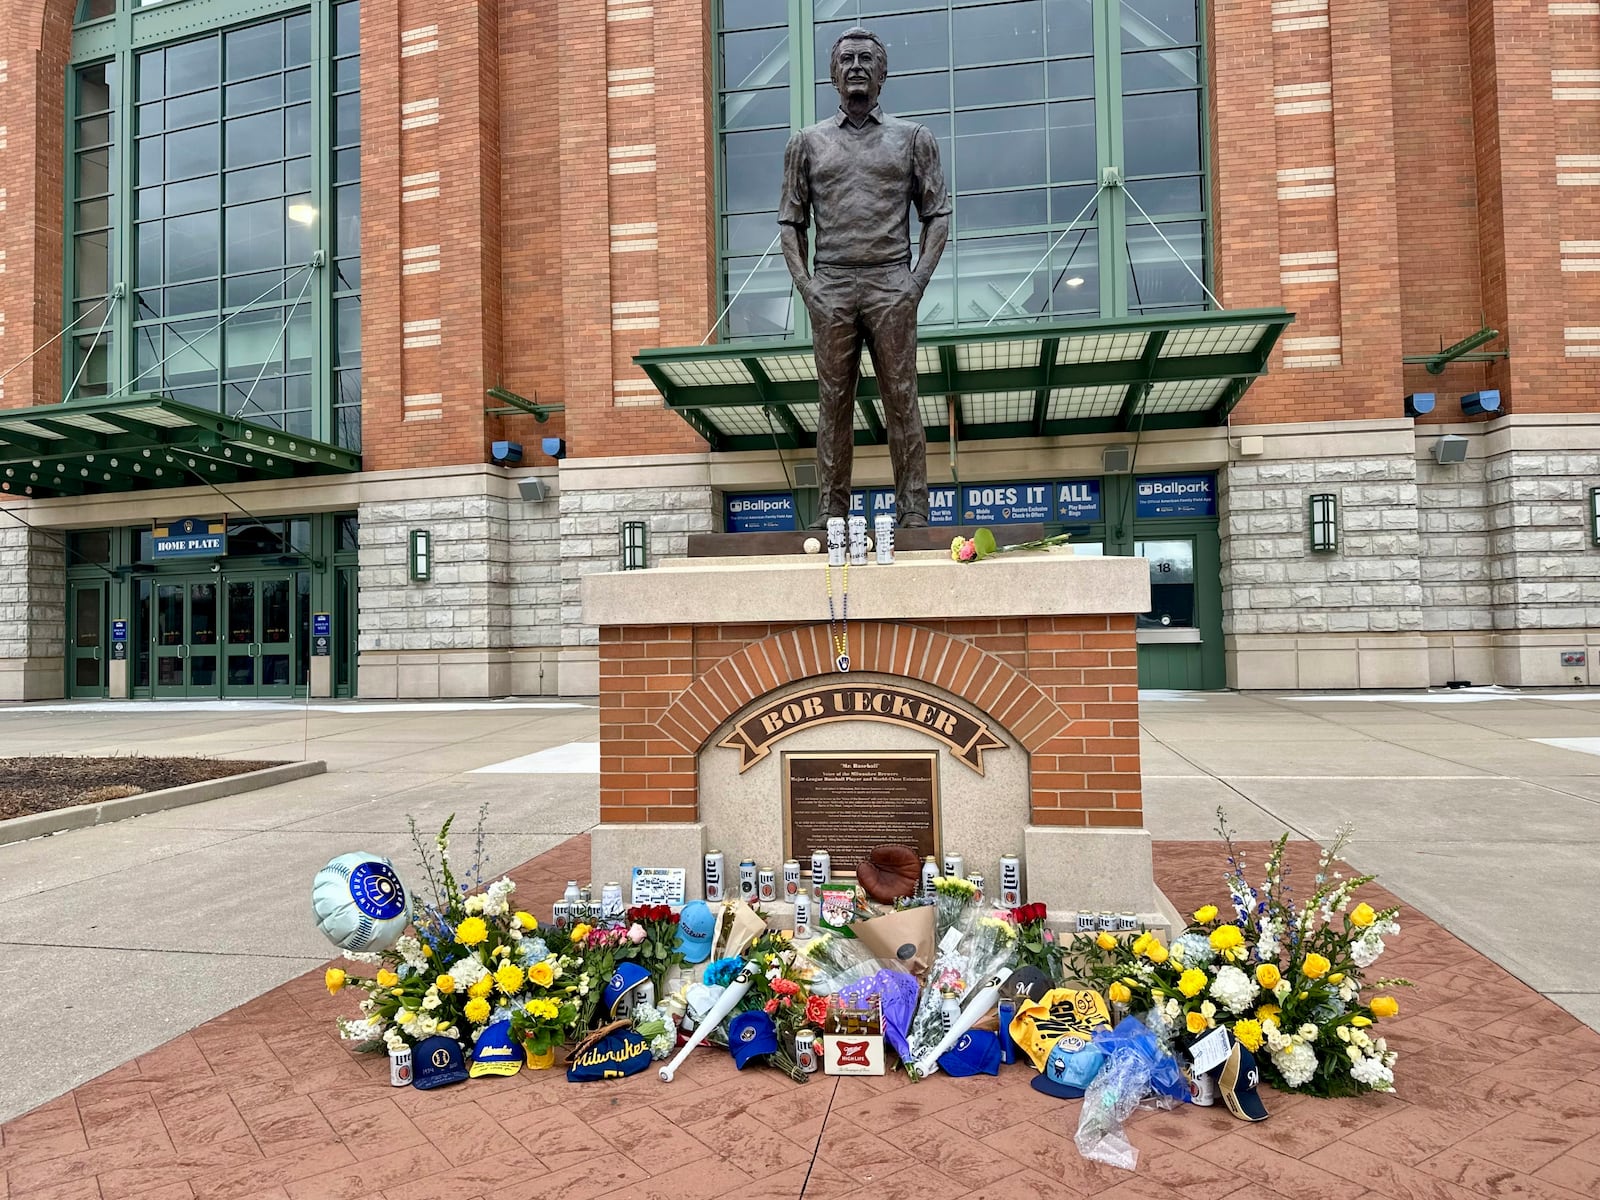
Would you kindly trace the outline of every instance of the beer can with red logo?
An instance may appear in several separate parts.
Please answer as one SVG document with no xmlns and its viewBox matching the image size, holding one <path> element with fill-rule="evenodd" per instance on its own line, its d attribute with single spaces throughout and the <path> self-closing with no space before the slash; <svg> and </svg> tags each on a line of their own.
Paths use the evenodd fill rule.
<svg viewBox="0 0 1600 1200">
<path fill-rule="evenodd" d="M 400 1049 L 390 1049 L 389 1054 L 391 1070 L 391 1086 L 397 1087 L 408 1086 L 413 1082 L 413 1051 L 408 1047 Z"/>
<path fill-rule="evenodd" d="M 797 1065 L 807 1074 L 817 1073 L 821 1065 L 820 1056 L 816 1048 L 817 1036 L 815 1032 L 809 1029 L 802 1029 L 795 1035 L 795 1057 Z"/>
</svg>

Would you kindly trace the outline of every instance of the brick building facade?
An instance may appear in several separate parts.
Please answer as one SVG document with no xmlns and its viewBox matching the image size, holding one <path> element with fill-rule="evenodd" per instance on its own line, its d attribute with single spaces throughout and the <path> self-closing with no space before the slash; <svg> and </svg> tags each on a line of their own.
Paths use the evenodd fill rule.
<svg viewBox="0 0 1600 1200">
<path fill-rule="evenodd" d="M 1142 433 L 1137 469 L 1215 473 L 1219 559 L 1213 578 L 1228 685 L 1242 687 L 1419 687 L 1456 680 L 1526 686 L 1600 682 L 1600 667 L 1562 665 L 1562 650 L 1600 660 L 1600 390 L 1600 5 L 1588 2 L 1217 0 L 1201 9 L 1209 285 L 1225 309 L 1282 307 L 1295 315 L 1268 366 L 1220 426 Z M 728 296 L 719 265 L 717 6 L 710 0 L 576 2 L 360 0 L 360 472 L 235 482 L 223 499 L 200 487 L 0 500 L 26 527 L 0 514 L 0 699 L 62 695 L 71 655 L 63 535 L 205 511 L 359 516 L 359 600 L 348 621 L 363 696 L 596 694 L 603 659 L 577 608 L 580 575 L 617 567 L 621 523 L 645 521 L 652 559 L 682 553 L 688 533 L 721 528 L 726 494 L 784 487 L 803 453 L 711 452 L 633 362 L 641 350 L 700 343 Z M 128 21 L 127 1 L 15 0 L 0 19 L 0 371 L 48 344 L 72 318 L 62 300 L 69 222 L 68 88 L 98 5 Z M 1101 449 L 1128 436 L 1101 434 L 988 442 L 962 452 L 962 481 L 1098 473 Z M 0 380 L 4 410 L 61 402 L 68 359 L 48 348 Z M 1338 497 L 1339 549 L 1315 554 L 1308 546 L 1308 497 Z M 1431 375 L 1421 360 L 1483 327 L 1500 337 Z M 418 528 L 432 536 L 432 576 L 411 579 L 406 540 Z M 532 401 L 548 419 L 495 408 L 491 387 Z M 861 450 L 857 478 L 888 482 L 882 450 Z M 1434 445 L 1447 434 L 1466 438 L 1465 462 L 1436 463 Z M 1497 389 L 1499 410 L 1468 417 L 1458 397 Z M 520 465 L 496 465 L 490 446 L 505 440 L 525 447 Z M 1433 412 L 1408 418 L 1406 395 L 1437 393 Z M 263 2 L 225 21 L 293 9 Z M 528 478 L 544 481 L 545 499 L 526 499 Z"/>
</svg>

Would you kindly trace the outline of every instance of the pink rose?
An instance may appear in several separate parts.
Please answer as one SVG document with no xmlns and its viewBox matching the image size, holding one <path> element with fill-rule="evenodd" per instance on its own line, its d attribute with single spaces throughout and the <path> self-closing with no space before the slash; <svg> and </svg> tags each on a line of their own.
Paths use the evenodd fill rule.
<svg viewBox="0 0 1600 1200">
<path fill-rule="evenodd" d="M 633 944 L 637 945 L 643 942 L 647 936 L 645 930 L 639 923 L 635 922 L 627 931 L 627 938 Z"/>
<path fill-rule="evenodd" d="M 964 562 L 971 561 L 976 557 L 976 550 L 974 542 L 970 540 L 964 542 L 959 551 L 959 560 Z"/>
</svg>

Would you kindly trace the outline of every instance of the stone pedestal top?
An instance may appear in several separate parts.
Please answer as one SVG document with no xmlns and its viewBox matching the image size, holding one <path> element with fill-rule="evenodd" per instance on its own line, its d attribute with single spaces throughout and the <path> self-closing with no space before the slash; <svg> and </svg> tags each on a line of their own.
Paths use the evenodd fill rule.
<svg viewBox="0 0 1600 1200">
<path fill-rule="evenodd" d="M 1144 558 L 1075 556 L 1062 551 L 1011 553 L 969 565 L 952 562 L 947 553 L 899 558 L 894 564 L 851 567 L 849 577 L 851 620 L 895 620 L 988 618 L 1148 612 L 1150 605 L 1148 563 Z M 583 624 L 601 626 L 815 622 L 827 620 L 825 559 L 809 555 L 755 561 L 740 558 L 687 560 L 655 569 L 587 575 L 582 580 Z M 837 606 L 842 572 L 834 569 L 833 584 Z"/>
</svg>

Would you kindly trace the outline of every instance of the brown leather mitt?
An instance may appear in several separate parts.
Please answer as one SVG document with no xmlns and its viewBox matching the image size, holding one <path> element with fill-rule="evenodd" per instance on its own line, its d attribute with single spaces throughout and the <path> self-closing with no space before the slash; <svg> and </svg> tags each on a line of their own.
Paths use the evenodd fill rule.
<svg viewBox="0 0 1600 1200">
<path fill-rule="evenodd" d="M 911 846 L 886 844 L 874 847 L 856 869 L 858 882 L 872 900 L 885 904 L 892 904 L 896 899 L 914 894 L 920 886 L 922 861 Z"/>
</svg>

